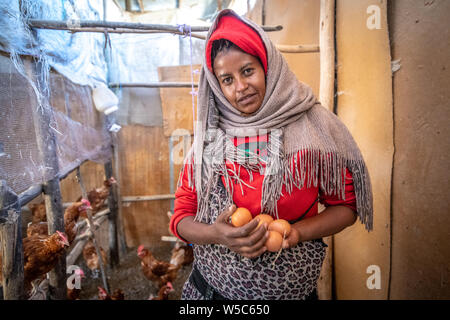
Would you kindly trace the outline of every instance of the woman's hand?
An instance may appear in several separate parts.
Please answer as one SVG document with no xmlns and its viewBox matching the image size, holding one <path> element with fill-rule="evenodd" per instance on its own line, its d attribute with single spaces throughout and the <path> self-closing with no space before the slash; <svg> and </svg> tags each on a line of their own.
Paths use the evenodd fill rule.
<svg viewBox="0 0 450 320">
<path fill-rule="evenodd" d="M 290 232 L 288 237 L 287 238 L 283 240 L 282 247 L 284 249 L 286 249 L 297 245 L 300 240 L 300 236 L 298 231 L 297 230 L 297 229 L 292 226 L 291 228 L 291 232 Z"/>
<path fill-rule="evenodd" d="M 259 221 L 255 219 L 243 226 L 239 227 L 233 227 L 229 222 L 231 216 L 237 208 L 234 204 L 218 216 L 216 222 L 210 226 L 214 229 L 214 233 L 217 237 L 215 242 L 226 246 L 231 250 L 244 256 L 250 258 L 255 258 L 267 250 L 264 246 L 268 236 L 267 227 L 266 223 L 258 228 L 257 227 Z"/>
</svg>

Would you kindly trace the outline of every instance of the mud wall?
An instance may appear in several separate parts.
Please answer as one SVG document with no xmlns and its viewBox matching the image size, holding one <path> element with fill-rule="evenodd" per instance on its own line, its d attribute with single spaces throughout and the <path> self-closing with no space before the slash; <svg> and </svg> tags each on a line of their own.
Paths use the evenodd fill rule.
<svg viewBox="0 0 450 320">
<path fill-rule="evenodd" d="M 450 14 L 450 2 L 442 0 L 410 1 L 404 0 L 390 1 L 389 12 L 389 22 L 392 56 L 392 60 L 399 61 L 400 69 L 393 74 L 394 124 L 394 139 L 395 149 L 392 192 L 392 263 L 390 293 L 390 299 L 450 299 L 450 294 L 450 228 L 450 215 L 449 194 L 450 186 L 449 169 L 450 131 L 448 123 L 450 116 L 450 67 L 449 63 L 450 43 L 450 29 L 448 21 Z"/>
<path fill-rule="evenodd" d="M 342 119 L 354 136 L 366 160 L 372 180 L 374 190 L 375 212 L 374 231 L 369 234 L 359 222 L 334 237 L 333 262 L 333 297 L 337 299 L 384 299 L 388 296 L 390 227 L 390 194 L 392 159 L 393 154 L 392 93 L 390 66 L 390 52 L 387 28 L 386 2 L 376 1 L 343 1 L 337 0 L 336 7 L 337 93 L 337 106 L 338 116 Z M 265 25 L 283 25 L 283 31 L 269 34 L 275 44 L 319 44 L 320 10 L 320 1 L 295 1 L 291 0 L 279 1 L 267 0 L 265 10 Z M 310 85 L 318 97 L 319 94 L 320 72 L 320 53 L 288 54 L 284 53 L 290 67 L 300 80 Z M 380 8 L 381 29 L 369 30 L 366 25 L 368 16 L 367 7 L 372 4 L 377 4 Z M 379 266 L 381 273 L 381 282 L 380 289 L 368 289 L 366 283 L 369 276 L 367 268 L 373 265 Z M 257 5 L 249 17 L 253 20 L 261 24 L 263 15 L 262 1 L 258 1 Z"/>
</svg>

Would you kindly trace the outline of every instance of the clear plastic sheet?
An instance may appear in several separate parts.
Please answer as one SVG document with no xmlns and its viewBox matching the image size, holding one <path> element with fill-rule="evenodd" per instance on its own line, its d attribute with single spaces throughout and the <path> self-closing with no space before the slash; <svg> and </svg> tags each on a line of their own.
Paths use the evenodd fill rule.
<svg viewBox="0 0 450 320">
<path fill-rule="evenodd" d="M 0 52 L 4 52 L 0 57 L 0 177 L 18 194 L 31 186 L 45 181 L 58 174 L 47 168 L 52 165 L 44 162 L 40 157 L 34 124 L 33 112 L 49 111 L 51 115 L 49 125 L 56 140 L 56 156 L 60 174 L 87 160 L 104 162 L 111 158 L 110 135 L 103 126 L 101 115 L 94 109 L 90 90 L 95 86 L 107 86 L 108 82 L 123 83 L 158 82 L 157 68 L 163 66 L 201 64 L 203 59 L 204 40 L 169 34 L 119 34 L 109 33 L 107 43 L 105 33 L 79 32 L 73 33 L 63 30 L 30 29 L 26 24 L 27 19 L 68 21 L 68 25 L 76 26 L 78 20 L 91 20 L 104 21 L 103 0 L 0 0 Z M 175 9 L 175 0 L 170 9 L 167 1 L 159 0 L 143 1 L 147 13 L 137 14 L 122 11 L 111 1 L 107 2 L 107 20 L 163 24 L 208 25 L 217 11 L 217 2 L 213 0 L 188 0 L 180 2 L 181 8 Z M 120 100 L 120 110 L 115 114 L 120 125 L 137 124 L 149 126 L 162 126 L 162 116 L 159 89 L 139 88 L 119 88 L 115 90 Z M 23 56 L 33 56 L 33 65 L 39 65 L 38 75 L 28 71 L 23 62 Z M 222 2 L 224 8 L 239 3 L 243 11 L 242 1 L 230 1 Z M 106 56 L 110 58 L 108 67 Z"/>
<path fill-rule="evenodd" d="M 36 114 L 42 111 L 33 89 L 26 79 L 17 71 L 9 57 L 2 55 L 0 61 L 0 179 L 5 180 L 8 186 L 16 193 L 21 193 L 31 186 L 42 183 L 81 164 L 85 159 L 102 163 L 111 158 L 111 141 L 108 132 L 103 129 L 103 125 L 99 115 L 92 105 L 91 91 L 89 87 L 77 85 L 56 72 L 49 73 L 48 90 L 51 94 L 49 100 L 51 105 L 45 107 L 50 114 L 50 122 L 43 125 L 49 126 L 56 143 L 56 150 L 52 150 L 55 157 L 44 160 L 39 151 L 35 124 Z M 49 145 L 48 141 L 49 137 L 44 137 L 43 144 L 44 148 Z M 49 170 L 56 161 L 59 171 Z M 31 60 L 26 63 L 27 69 L 34 64 Z"/>
<path fill-rule="evenodd" d="M 67 31 L 39 29 L 31 31 L 25 23 L 26 19 L 34 19 L 68 21 L 76 26 L 76 20 L 102 20 L 103 14 L 103 8 L 102 1 L 85 0 L 73 1 L 37 0 L 20 0 L 20 6 L 18 0 L 9 1 L 0 0 L 0 26 L 2 30 L 0 37 L 0 50 L 16 54 L 39 56 L 46 59 L 50 66 L 76 83 L 82 85 L 90 85 L 106 83 L 106 63 L 103 55 L 104 35 L 97 33 L 71 33 Z"/>
</svg>

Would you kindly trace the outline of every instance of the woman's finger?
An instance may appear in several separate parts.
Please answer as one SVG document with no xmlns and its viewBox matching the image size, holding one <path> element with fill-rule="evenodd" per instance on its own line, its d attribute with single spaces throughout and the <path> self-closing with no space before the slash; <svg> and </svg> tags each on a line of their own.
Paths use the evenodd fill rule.
<svg viewBox="0 0 450 320">
<path fill-rule="evenodd" d="M 233 251 L 237 252 L 245 256 L 252 255 L 256 252 L 258 255 L 265 243 L 268 237 L 268 233 L 266 227 L 261 227 L 253 233 L 248 237 L 244 238 L 235 238 L 233 245 Z"/>
<path fill-rule="evenodd" d="M 234 228 L 232 234 L 231 232 L 231 236 L 237 238 L 241 238 L 249 236 L 256 228 L 257 227 L 259 222 L 258 219 L 252 219 L 251 221 L 243 226 Z"/>
<path fill-rule="evenodd" d="M 255 258 L 259 256 L 264 253 L 268 249 L 264 246 L 263 246 L 257 250 L 251 253 L 247 253 L 241 254 L 244 256 L 251 259 Z"/>
<path fill-rule="evenodd" d="M 230 206 L 225 210 L 221 213 L 219 215 L 217 218 L 218 223 L 219 222 L 223 222 L 228 223 L 231 216 L 236 210 L 236 206 L 237 205 L 233 204 Z"/>
<path fill-rule="evenodd" d="M 288 238 L 287 236 L 287 238 L 283 240 L 282 247 L 284 249 L 286 249 L 294 246 L 298 244 L 299 240 L 299 235 L 298 231 L 294 228 L 292 228 Z"/>
</svg>

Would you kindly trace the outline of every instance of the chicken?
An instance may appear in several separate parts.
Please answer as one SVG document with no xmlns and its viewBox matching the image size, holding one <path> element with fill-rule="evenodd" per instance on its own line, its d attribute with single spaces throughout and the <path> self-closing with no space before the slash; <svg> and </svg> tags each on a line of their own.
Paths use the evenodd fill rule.
<svg viewBox="0 0 450 320">
<path fill-rule="evenodd" d="M 80 295 L 81 291 L 81 288 L 76 288 L 75 285 L 72 289 L 68 287 L 67 290 L 67 299 L 70 300 L 79 300 Z M 82 269 L 80 268 L 79 268 L 75 270 L 75 274 L 80 278 L 80 281 L 85 278 L 85 275 Z"/>
<path fill-rule="evenodd" d="M 40 203 L 29 204 L 28 206 L 31 212 L 32 216 L 32 223 L 36 223 L 40 222 L 47 221 L 46 214 L 46 212 L 45 201 L 43 201 Z"/>
<path fill-rule="evenodd" d="M 152 253 L 142 245 L 138 247 L 138 256 L 141 260 L 142 270 L 147 279 L 151 280 L 157 284 L 159 288 L 163 287 L 167 282 L 172 282 L 176 279 L 178 271 L 182 265 L 173 265 L 168 262 L 164 261 L 160 261 L 153 257 Z"/>
<path fill-rule="evenodd" d="M 68 247 L 69 245 L 67 237 L 64 233 L 57 231 L 55 234 L 49 235 L 34 235 L 23 239 L 24 265 L 24 279 L 25 289 L 28 290 L 31 288 L 31 282 L 53 269 L 59 259 L 65 251 L 66 246 Z"/>
<path fill-rule="evenodd" d="M 33 236 L 34 235 L 48 235 L 48 224 L 45 220 L 45 222 L 40 221 L 42 222 L 33 223 L 29 223 L 27 228 L 27 232 L 26 236 L 29 237 Z"/>
<path fill-rule="evenodd" d="M 94 245 L 92 241 L 88 241 L 83 249 L 83 255 L 85 262 L 88 267 L 92 272 L 94 275 L 94 277 L 98 277 L 98 270 L 100 269 L 98 256 Z M 107 261 L 107 259 L 105 251 L 100 247 L 99 248 L 101 253 L 103 264 L 106 265 Z"/>
<path fill-rule="evenodd" d="M 158 293 L 158 295 L 156 298 L 154 295 L 150 295 L 149 299 L 147 300 L 168 300 L 169 293 L 174 291 L 173 287 L 171 283 L 172 282 L 167 282 L 167 284 L 161 287 L 161 288 Z"/>
<path fill-rule="evenodd" d="M 81 215 L 86 214 L 86 210 L 91 209 L 91 205 L 89 201 L 85 199 L 81 199 L 80 201 L 74 203 L 65 210 L 64 215 L 65 232 L 67 234 L 69 242 L 71 245 L 77 234 L 77 221 Z"/>
<path fill-rule="evenodd" d="M 120 289 L 116 289 L 110 296 L 103 287 L 98 287 L 98 291 L 99 300 L 125 300 L 124 294 L 122 290 Z"/>
<path fill-rule="evenodd" d="M 90 201 L 92 209 L 92 215 L 95 215 L 104 205 L 107 198 L 108 198 L 110 189 L 112 185 L 117 183 L 117 181 L 113 177 L 110 178 L 104 181 L 103 186 L 100 188 L 96 188 L 92 190 L 87 193 L 88 200 Z M 86 212 L 81 215 L 83 218 L 87 218 Z M 77 200 L 77 201 L 81 201 L 81 197 Z"/>
<path fill-rule="evenodd" d="M 170 261 L 170 263 L 177 266 L 178 265 L 184 266 L 189 265 L 193 262 L 194 259 L 193 254 L 193 250 L 191 245 L 187 245 L 177 241 L 174 248 L 172 249 L 171 253 L 172 253 Z"/>
<path fill-rule="evenodd" d="M 64 216 L 65 232 L 67 236 L 70 246 L 77 235 L 77 226 L 76 224 L 80 215 L 90 208 L 90 204 L 88 200 L 82 199 L 81 201 L 73 203 L 72 205 L 65 210 Z M 27 228 L 27 235 L 28 237 L 36 234 L 41 235 L 48 235 L 48 222 L 38 222 L 29 224 Z"/>
</svg>

